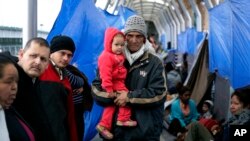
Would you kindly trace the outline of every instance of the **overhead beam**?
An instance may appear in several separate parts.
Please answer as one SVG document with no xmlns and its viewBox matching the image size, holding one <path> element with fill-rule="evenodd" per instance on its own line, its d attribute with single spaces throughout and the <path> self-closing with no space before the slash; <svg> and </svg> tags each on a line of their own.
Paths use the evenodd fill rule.
<svg viewBox="0 0 250 141">
<path fill-rule="evenodd" d="M 109 5 L 111 0 L 108 0 L 106 3 L 105 8 L 104 6 L 104 10 L 108 10 L 107 9 Z"/>
<path fill-rule="evenodd" d="M 113 8 L 112 14 L 114 14 L 118 6 L 119 2 L 120 1 L 116 0 L 115 3 L 114 10 Z"/>
<path fill-rule="evenodd" d="M 183 0 L 178 0 L 180 6 L 184 14 L 187 21 L 186 23 L 187 23 L 186 27 L 187 25 L 187 28 L 191 28 L 192 26 L 192 20 L 190 15 L 188 11 L 183 2 Z"/>
<path fill-rule="evenodd" d="M 186 28 L 185 27 L 185 21 L 181 12 L 180 11 L 179 7 L 178 7 L 176 2 L 174 1 L 176 0 L 173 0 L 172 3 L 173 7 L 174 6 L 176 14 L 179 20 L 180 24 L 180 28 L 182 32 L 184 32 Z"/>
<path fill-rule="evenodd" d="M 163 22 L 164 20 L 165 26 L 165 28 L 164 26 L 166 33 L 166 40 L 167 42 L 170 41 L 170 34 L 171 36 L 170 28 L 169 21 L 168 21 L 166 16 L 164 16 L 163 12 L 160 12 Z"/>
<path fill-rule="evenodd" d="M 207 8 L 208 9 L 213 8 L 213 4 L 212 4 L 211 0 L 204 0 L 205 4 Z"/>
<path fill-rule="evenodd" d="M 166 13 L 169 18 L 171 23 L 173 27 L 173 29 L 171 33 L 172 33 L 171 36 L 171 44 L 172 46 L 170 47 L 176 49 L 177 47 L 177 27 L 173 17 L 171 13 L 170 12 L 169 7 L 166 7 Z"/>
<path fill-rule="evenodd" d="M 179 34 L 180 32 L 180 23 L 175 11 L 174 7 L 172 5 L 168 7 L 170 12 L 171 13 L 173 18 L 176 25 L 176 33 Z"/>
<path fill-rule="evenodd" d="M 189 0 L 189 4 L 190 3 L 192 8 L 194 12 L 196 17 L 195 21 L 196 23 L 196 27 L 197 31 L 201 32 L 202 30 L 202 17 L 200 11 L 198 7 L 194 1 L 195 0 Z"/>
</svg>

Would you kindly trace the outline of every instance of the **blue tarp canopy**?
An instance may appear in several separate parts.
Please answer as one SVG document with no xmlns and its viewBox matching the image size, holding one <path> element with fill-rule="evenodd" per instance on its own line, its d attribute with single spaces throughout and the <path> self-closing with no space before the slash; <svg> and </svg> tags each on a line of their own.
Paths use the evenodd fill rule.
<svg viewBox="0 0 250 141">
<path fill-rule="evenodd" d="M 119 10 L 118 15 L 115 15 L 111 14 L 105 10 L 100 9 L 100 10 L 104 15 L 109 26 L 115 27 L 121 30 L 124 29 L 125 22 L 129 16 L 130 17 L 131 15 L 135 15 L 135 12 L 130 9 L 126 7 L 120 6 L 118 12 Z"/>
<path fill-rule="evenodd" d="M 250 50 L 250 15 L 248 11 L 250 5 L 249 0 L 228 0 L 223 3 L 209 11 L 210 34 L 209 35 L 209 68 L 212 73 L 217 70 L 220 75 L 225 78 L 228 78 L 233 88 L 238 88 L 246 86 L 250 84 Z"/>
<path fill-rule="evenodd" d="M 177 50 L 178 52 L 192 54 L 192 55 L 196 54 L 200 43 L 202 43 L 205 39 L 205 35 L 207 35 L 203 32 L 199 32 L 194 28 L 190 28 L 185 31 L 180 33 L 177 38 L 178 47 Z"/>
<path fill-rule="evenodd" d="M 103 49 L 103 44 L 104 34 L 107 27 L 112 26 L 117 28 L 122 29 L 126 20 L 130 15 L 134 15 L 136 13 L 128 8 L 124 7 L 119 7 L 119 12 L 117 16 L 109 14 L 105 12 L 100 12 L 95 6 L 94 2 L 91 0 L 63 0 L 62 6 L 58 16 L 48 36 L 47 40 L 49 41 L 56 35 L 60 34 L 70 36 L 74 41 L 76 45 L 76 50 L 72 59 L 71 64 L 77 65 L 80 70 L 85 73 L 89 80 L 90 84 L 94 78 L 97 64 L 97 60 L 99 55 Z M 91 112 L 86 111 L 84 114 L 85 126 L 84 141 L 88 141 L 92 139 L 97 133 L 95 129 L 96 124 L 98 123 L 102 113 L 103 108 L 98 105 L 95 102 L 91 111 Z"/>
</svg>

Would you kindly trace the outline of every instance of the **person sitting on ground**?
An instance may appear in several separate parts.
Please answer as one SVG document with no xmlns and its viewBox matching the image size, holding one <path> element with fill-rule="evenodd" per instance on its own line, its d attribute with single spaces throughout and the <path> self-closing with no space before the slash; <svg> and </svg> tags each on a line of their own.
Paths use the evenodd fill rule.
<svg viewBox="0 0 250 141">
<path fill-rule="evenodd" d="M 191 126 L 190 130 L 187 133 L 185 137 L 185 141 L 190 141 L 203 140 L 208 138 L 209 136 L 214 138 L 211 138 L 211 140 L 220 141 L 228 141 L 230 134 L 229 136 L 230 127 L 234 125 L 240 125 L 244 127 L 250 125 L 250 108 L 249 110 L 250 104 L 250 89 L 237 89 L 231 96 L 231 100 L 230 111 L 232 115 L 233 116 L 229 118 L 229 120 L 225 122 L 222 126 L 215 128 L 214 127 L 217 123 L 208 122 L 206 123 L 204 122 L 205 124 L 210 125 L 211 128 L 210 133 L 211 131 L 210 136 L 208 133 L 199 123 L 201 123 L 202 122 L 197 123 L 197 125 Z M 211 119 L 207 119 L 205 120 L 209 120 Z"/>
<path fill-rule="evenodd" d="M 223 124 L 223 130 L 221 138 L 216 139 L 217 141 L 221 140 L 225 141 L 229 140 L 229 131 L 231 126 L 234 125 L 249 126 L 250 124 L 250 89 L 236 89 L 234 93 L 231 96 L 231 100 L 230 111 L 232 115 L 227 122 Z"/>
<path fill-rule="evenodd" d="M 213 136 L 217 136 L 216 135 L 221 129 L 220 130 L 221 123 L 215 119 L 214 120 L 212 112 L 213 106 L 213 102 L 210 100 L 206 100 L 203 102 L 201 115 L 199 121 L 199 123 L 200 123 L 206 127 L 210 132 Z"/>
<path fill-rule="evenodd" d="M 212 114 L 213 102 L 210 100 L 205 100 L 202 106 L 202 109 L 201 118 L 210 119 L 214 116 Z"/>
<path fill-rule="evenodd" d="M 190 89 L 186 86 L 183 86 L 182 83 L 178 83 L 177 88 L 177 89 L 179 96 L 171 105 L 171 109 L 169 117 L 170 122 L 169 131 L 171 133 L 176 136 L 177 136 L 177 134 L 186 132 L 187 129 L 189 124 L 197 120 L 199 116 L 199 114 L 197 111 L 196 105 L 194 101 L 191 98 L 190 100 L 191 93 Z"/>
</svg>

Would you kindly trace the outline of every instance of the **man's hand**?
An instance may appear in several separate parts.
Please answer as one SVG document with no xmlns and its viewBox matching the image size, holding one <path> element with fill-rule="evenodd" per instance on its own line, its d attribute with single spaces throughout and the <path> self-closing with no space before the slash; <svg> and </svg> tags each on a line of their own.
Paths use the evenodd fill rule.
<svg viewBox="0 0 250 141">
<path fill-rule="evenodd" d="M 121 106 L 125 106 L 127 102 L 128 98 L 128 96 L 127 98 L 128 92 L 126 91 L 118 91 L 117 94 L 118 92 L 117 97 L 114 102 L 116 105 Z"/>
</svg>

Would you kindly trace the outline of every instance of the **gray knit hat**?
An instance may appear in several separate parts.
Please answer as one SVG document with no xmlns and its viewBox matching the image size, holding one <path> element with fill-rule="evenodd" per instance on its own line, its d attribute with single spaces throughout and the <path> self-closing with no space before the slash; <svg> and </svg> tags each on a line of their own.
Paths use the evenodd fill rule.
<svg viewBox="0 0 250 141">
<path fill-rule="evenodd" d="M 135 31 L 140 33 L 144 35 L 146 39 L 147 35 L 147 30 L 145 22 L 143 17 L 136 15 L 132 15 L 134 16 L 130 16 L 127 20 L 125 24 L 124 33 L 125 35 L 129 32 Z"/>
</svg>

